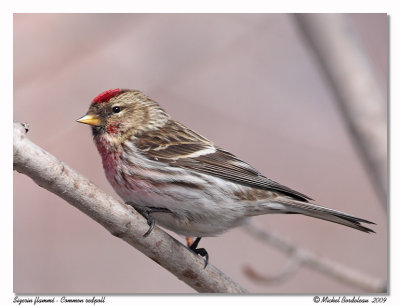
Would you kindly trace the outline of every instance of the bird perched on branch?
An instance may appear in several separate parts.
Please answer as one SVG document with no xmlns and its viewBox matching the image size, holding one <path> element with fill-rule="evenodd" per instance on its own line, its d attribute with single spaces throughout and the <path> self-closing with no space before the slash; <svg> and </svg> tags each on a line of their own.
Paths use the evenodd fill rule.
<svg viewBox="0 0 400 306">
<path fill-rule="evenodd" d="M 94 141 L 100 154 L 107 179 L 121 198 L 145 217 L 150 227 L 145 236 L 150 233 L 155 223 L 182 235 L 197 238 L 190 248 L 196 253 L 209 259 L 206 250 L 197 246 L 202 237 L 215 236 L 229 229 L 242 224 L 248 217 L 271 213 L 300 214 L 337 223 L 368 233 L 373 231 L 360 223 L 375 224 L 369 221 L 311 203 L 311 198 L 299 192 L 282 185 L 268 178 L 234 155 L 217 146 L 209 140 L 174 120 L 155 102 L 138 90 L 112 89 L 100 94 L 94 98 L 86 115 L 76 121 L 91 125 Z"/>
</svg>

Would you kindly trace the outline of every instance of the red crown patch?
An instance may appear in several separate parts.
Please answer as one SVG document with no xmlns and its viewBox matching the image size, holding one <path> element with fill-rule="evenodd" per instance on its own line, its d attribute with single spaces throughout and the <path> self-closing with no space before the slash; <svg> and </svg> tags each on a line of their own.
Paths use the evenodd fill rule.
<svg viewBox="0 0 400 306">
<path fill-rule="evenodd" d="M 100 103 L 107 102 L 112 98 L 118 95 L 123 92 L 122 90 L 117 88 L 118 89 L 112 89 L 105 91 L 101 93 L 93 99 L 92 103 Z"/>
</svg>

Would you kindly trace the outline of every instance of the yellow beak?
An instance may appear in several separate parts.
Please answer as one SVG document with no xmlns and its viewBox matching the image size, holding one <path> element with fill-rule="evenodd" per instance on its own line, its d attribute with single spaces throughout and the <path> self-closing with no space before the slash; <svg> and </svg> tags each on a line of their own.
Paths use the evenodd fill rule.
<svg viewBox="0 0 400 306">
<path fill-rule="evenodd" d="M 101 123 L 101 121 L 99 117 L 95 115 L 91 114 L 88 114 L 84 116 L 77 120 L 75 121 L 86 124 L 93 126 L 99 126 Z"/>
</svg>

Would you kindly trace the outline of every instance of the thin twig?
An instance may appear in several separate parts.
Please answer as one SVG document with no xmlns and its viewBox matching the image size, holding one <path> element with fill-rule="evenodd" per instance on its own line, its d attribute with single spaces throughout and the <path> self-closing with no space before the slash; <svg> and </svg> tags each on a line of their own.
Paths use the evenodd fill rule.
<svg viewBox="0 0 400 306">
<path fill-rule="evenodd" d="M 291 256 L 289 260 L 277 274 L 273 275 L 269 275 L 261 274 L 250 266 L 244 266 L 244 273 L 251 279 L 257 282 L 267 284 L 273 284 L 282 282 L 288 279 L 296 273 L 300 267 L 302 263 L 302 258 L 300 254 L 296 253 Z"/>
<path fill-rule="evenodd" d="M 313 53 L 318 64 L 332 90 L 356 148 L 369 173 L 376 191 L 386 209 L 387 195 L 387 102 L 384 94 L 379 86 L 376 77 L 371 68 L 368 58 L 358 43 L 356 38 L 342 14 L 294 14 L 298 27 Z"/>
<path fill-rule="evenodd" d="M 40 186 L 59 196 L 106 228 L 113 235 L 120 238 L 137 249 L 173 274 L 198 292 L 217 293 L 246 293 L 246 290 L 223 273 L 210 264 L 204 270 L 204 260 L 198 256 L 158 227 L 155 227 L 149 236 L 144 239 L 143 235 L 148 229 L 147 221 L 131 207 L 105 193 L 84 177 L 67 165 L 26 138 L 27 126 L 19 123 L 14 123 L 14 142 L 13 146 L 14 156 L 14 170 L 29 176 Z"/>
<path fill-rule="evenodd" d="M 278 278 L 286 279 L 295 272 L 298 264 L 307 266 L 346 283 L 364 290 L 368 292 L 379 293 L 387 292 L 387 286 L 385 282 L 349 267 L 320 256 L 306 249 L 296 246 L 286 238 L 273 232 L 261 230 L 249 222 L 244 228 L 251 235 L 264 242 L 277 248 L 291 256 L 295 256 L 295 266 L 288 265 L 289 269 L 283 270 L 283 275 L 279 274 Z M 269 276 L 262 276 L 249 267 L 245 267 L 245 273 L 252 279 L 259 282 L 270 282 L 274 280 Z"/>
</svg>

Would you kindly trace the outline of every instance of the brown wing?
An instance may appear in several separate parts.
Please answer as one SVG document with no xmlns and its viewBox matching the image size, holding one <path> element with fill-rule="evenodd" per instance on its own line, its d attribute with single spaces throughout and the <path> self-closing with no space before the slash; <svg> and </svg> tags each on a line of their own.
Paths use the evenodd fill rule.
<svg viewBox="0 0 400 306">
<path fill-rule="evenodd" d="M 215 146 L 208 140 L 175 121 L 171 120 L 160 130 L 145 133 L 138 138 L 135 142 L 137 148 L 148 158 L 169 164 L 171 166 L 179 167 L 218 177 L 236 183 L 255 188 L 274 190 L 299 200 L 306 202 L 312 198 L 280 184 L 264 176 L 255 169 L 232 154 Z"/>
</svg>

